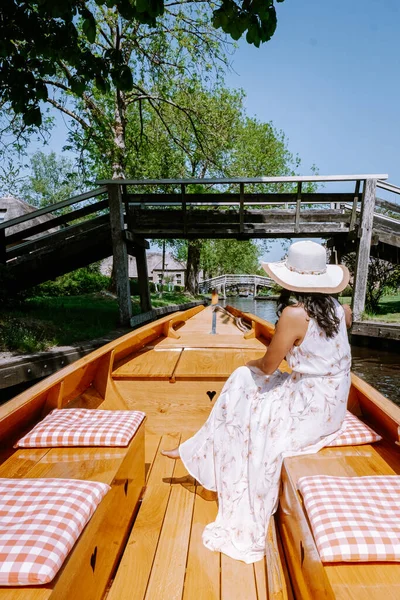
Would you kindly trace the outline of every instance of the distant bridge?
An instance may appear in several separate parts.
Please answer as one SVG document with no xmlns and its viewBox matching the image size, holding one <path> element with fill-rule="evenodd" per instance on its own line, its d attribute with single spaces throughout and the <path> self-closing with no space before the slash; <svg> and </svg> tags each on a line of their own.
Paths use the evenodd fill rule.
<svg viewBox="0 0 400 600">
<path fill-rule="evenodd" d="M 204 293 L 214 289 L 216 289 L 222 293 L 224 298 L 226 295 L 226 289 L 234 287 L 238 288 L 238 292 L 242 289 L 247 291 L 251 290 L 256 297 L 257 291 L 259 287 L 270 288 L 274 285 L 274 281 L 271 278 L 262 276 L 246 274 L 226 274 L 199 282 L 199 291 Z"/>
</svg>

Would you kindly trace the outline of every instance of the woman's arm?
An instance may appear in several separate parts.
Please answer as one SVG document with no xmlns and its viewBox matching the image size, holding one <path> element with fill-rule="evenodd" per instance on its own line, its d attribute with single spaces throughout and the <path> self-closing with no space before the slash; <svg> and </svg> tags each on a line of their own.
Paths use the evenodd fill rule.
<svg viewBox="0 0 400 600">
<path fill-rule="evenodd" d="M 247 362 L 247 366 L 252 367 L 257 367 L 266 374 L 270 375 L 276 370 L 290 349 L 297 343 L 297 345 L 302 341 L 307 331 L 308 325 L 308 318 L 304 309 L 300 306 L 288 306 L 283 311 L 276 326 L 274 335 L 264 357 Z"/>
<path fill-rule="evenodd" d="M 353 319 L 352 315 L 352 311 L 351 307 L 347 304 L 343 304 L 342 306 L 344 311 L 345 316 L 345 320 L 347 328 L 350 328 L 352 324 Z"/>
</svg>

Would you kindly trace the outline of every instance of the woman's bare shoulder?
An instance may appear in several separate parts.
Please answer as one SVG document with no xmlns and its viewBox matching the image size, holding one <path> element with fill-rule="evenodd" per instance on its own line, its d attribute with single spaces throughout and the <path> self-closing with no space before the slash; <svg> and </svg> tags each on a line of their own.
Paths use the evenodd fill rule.
<svg viewBox="0 0 400 600">
<path fill-rule="evenodd" d="M 289 321 L 304 321 L 304 319 L 308 320 L 309 318 L 304 308 L 301 304 L 296 304 L 294 305 L 289 305 L 283 310 L 280 318 Z"/>
</svg>

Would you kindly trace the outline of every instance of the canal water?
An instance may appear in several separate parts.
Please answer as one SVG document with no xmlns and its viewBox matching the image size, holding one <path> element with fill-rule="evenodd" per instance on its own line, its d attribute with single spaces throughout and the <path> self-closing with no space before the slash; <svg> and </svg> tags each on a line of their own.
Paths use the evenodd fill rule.
<svg viewBox="0 0 400 600">
<path fill-rule="evenodd" d="M 395 352 L 385 351 L 352 345 L 352 371 L 369 383 L 394 402 L 400 405 L 400 354 Z M 255 300 L 251 297 L 247 298 L 241 297 L 231 297 L 226 300 L 219 299 L 222 306 L 229 304 L 243 311 L 253 313 L 266 320 L 275 323 L 277 319 L 276 312 L 276 302 L 265 300 Z"/>
</svg>

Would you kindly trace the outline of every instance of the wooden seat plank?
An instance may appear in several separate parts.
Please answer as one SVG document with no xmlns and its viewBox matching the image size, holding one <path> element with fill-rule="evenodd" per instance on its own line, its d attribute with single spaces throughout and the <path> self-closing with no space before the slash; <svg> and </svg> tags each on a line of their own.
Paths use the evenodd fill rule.
<svg viewBox="0 0 400 600">
<path fill-rule="evenodd" d="M 184 588 L 183 600 L 220 600 L 220 554 L 216 552 L 211 552 L 202 544 L 202 534 L 205 526 L 215 520 L 218 510 L 216 501 L 205 497 L 203 486 L 197 486 L 189 549 L 188 558 Z"/>
<path fill-rule="evenodd" d="M 244 365 L 246 361 L 240 349 L 230 350 L 219 348 L 214 348 L 210 349 L 184 349 L 180 360 L 175 371 L 175 379 L 192 377 L 201 378 L 206 378 L 213 377 L 226 379 L 236 368 Z"/>
<path fill-rule="evenodd" d="M 145 596 L 146 600 L 153 600 L 157 598 L 168 598 L 168 600 L 177 600 L 182 598 L 187 558 L 195 497 L 195 486 L 189 483 L 189 488 L 185 483 L 191 480 L 186 471 L 181 461 L 177 461 L 176 467 L 174 471 L 174 478 L 167 508 L 154 562 Z"/>
<path fill-rule="evenodd" d="M 258 338 L 246 339 L 243 337 L 243 333 L 239 330 L 230 334 L 222 334 L 212 335 L 209 333 L 196 333 L 195 337 L 193 333 L 187 332 L 180 330 L 178 339 L 168 338 L 163 338 L 156 347 L 165 349 L 181 347 L 184 348 L 209 348 L 211 347 L 231 349 L 240 348 L 259 350 L 265 350 L 265 346 Z"/>
<path fill-rule="evenodd" d="M 133 356 L 129 356 L 118 363 L 112 373 L 113 379 L 126 378 L 144 377 L 161 378 L 169 378 L 172 374 L 180 356 L 181 351 L 179 348 L 175 349 L 169 349 L 165 350 L 156 348 L 157 349 L 146 349 L 134 354 Z"/>
<path fill-rule="evenodd" d="M 171 490 L 170 480 L 174 472 L 175 462 L 158 453 L 154 461 L 141 506 L 123 555 L 115 578 L 106 600 L 142 600 L 145 595 L 167 507 Z M 160 448 L 170 448 L 176 446 L 179 442 L 180 436 L 176 434 L 168 434 L 161 437 Z"/>
<path fill-rule="evenodd" d="M 271 598 L 268 596 L 267 585 L 265 562 L 266 561 L 262 560 L 254 563 L 254 569 L 256 585 L 257 595 L 257 600 L 278 600 L 278 598 Z"/>
</svg>

